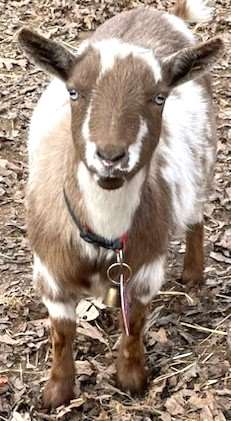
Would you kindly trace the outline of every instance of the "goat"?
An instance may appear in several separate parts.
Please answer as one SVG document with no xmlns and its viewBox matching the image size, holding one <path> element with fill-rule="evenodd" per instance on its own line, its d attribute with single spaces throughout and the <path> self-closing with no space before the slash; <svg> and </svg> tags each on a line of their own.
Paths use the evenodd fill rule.
<svg viewBox="0 0 231 421">
<path fill-rule="evenodd" d="M 75 305 L 85 294 L 105 297 L 111 286 L 107 271 L 123 251 L 122 272 L 125 266 L 132 269 L 132 276 L 125 286 L 125 304 L 130 306 L 121 324 L 122 334 L 117 363 L 117 381 L 122 389 L 138 395 L 144 391 L 147 383 L 143 339 L 143 329 L 149 304 L 163 284 L 169 239 L 173 232 L 186 232 L 186 250 L 182 278 L 184 282 L 197 284 L 203 280 L 203 205 L 206 199 L 215 159 L 216 135 L 208 71 L 222 49 L 222 40 L 217 37 L 200 43 L 182 20 L 204 21 L 210 17 L 210 10 L 202 0 L 177 0 L 172 13 L 158 11 L 150 7 L 142 7 L 121 13 L 101 25 L 90 38 L 82 43 L 76 55 L 62 45 L 25 28 L 19 32 L 19 43 L 27 55 L 41 68 L 55 76 L 39 100 L 32 117 L 29 136 L 29 178 L 27 190 L 27 218 L 28 234 L 34 254 L 34 281 L 49 312 L 53 346 L 53 361 L 50 378 L 44 389 L 44 406 L 55 407 L 69 401 L 74 395 L 75 372 L 72 345 L 76 329 Z M 126 316 L 129 320 L 129 332 L 126 331 Z"/>
</svg>

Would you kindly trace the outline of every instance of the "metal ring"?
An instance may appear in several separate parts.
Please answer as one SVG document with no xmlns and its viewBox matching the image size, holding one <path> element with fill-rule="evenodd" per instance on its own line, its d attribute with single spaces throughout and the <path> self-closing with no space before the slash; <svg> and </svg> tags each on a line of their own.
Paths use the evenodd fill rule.
<svg viewBox="0 0 231 421">
<path fill-rule="evenodd" d="M 132 275 L 132 270 L 130 266 L 128 264 L 124 263 L 112 263 L 107 270 L 107 276 L 108 278 L 112 283 L 117 285 L 121 283 L 118 281 L 116 281 L 112 278 L 110 273 L 111 271 L 112 270 L 117 267 L 121 269 L 121 272 L 123 267 L 124 268 L 127 269 L 128 273 L 128 276 L 126 280 L 125 278 L 125 282 L 127 282 L 131 279 Z M 120 273 L 119 276 L 121 276 L 121 274 L 125 275 L 122 273 Z"/>
</svg>

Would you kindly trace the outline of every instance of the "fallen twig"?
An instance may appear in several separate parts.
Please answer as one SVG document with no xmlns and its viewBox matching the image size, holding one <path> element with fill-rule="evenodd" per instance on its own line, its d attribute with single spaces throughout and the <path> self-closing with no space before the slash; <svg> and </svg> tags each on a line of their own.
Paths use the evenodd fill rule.
<svg viewBox="0 0 231 421">
<path fill-rule="evenodd" d="M 204 332 L 209 332 L 213 334 L 219 334 L 217 335 L 227 336 L 227 332 L 221 331 L 220 330 L 207 328 L 199 325 L 193 325 L 188 323 L 182 322 L 181 321 L 181 325 L 192 328 L 193 329 Z"/>
</svg>

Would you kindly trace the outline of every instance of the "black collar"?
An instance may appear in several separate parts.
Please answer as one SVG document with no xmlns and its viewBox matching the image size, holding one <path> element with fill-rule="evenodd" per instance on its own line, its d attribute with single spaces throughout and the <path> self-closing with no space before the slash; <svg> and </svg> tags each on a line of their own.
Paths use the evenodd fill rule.
<svg viewBox="0 0 231 421">
<path fill-rule="evenodd" d="M 125 234 L 121 237 L 117 239 L 113 240 L 109 240 L 103 237 L 92 232 L 87 226 L 83 227 L 78 217 L 71 206 L 70 202 L 67 195 L 65 188 L 63 188 L 63 192 L 65 203 L 70 214 L 75 224 L 78 228 L 80 232 L 80 237 L 87 242 L 99 247 L 102 247 L 106 249 L 110 249 L 115 251 L 118 250 L 124 250 L 127 239 L 127 233 Z"/>
</svg>

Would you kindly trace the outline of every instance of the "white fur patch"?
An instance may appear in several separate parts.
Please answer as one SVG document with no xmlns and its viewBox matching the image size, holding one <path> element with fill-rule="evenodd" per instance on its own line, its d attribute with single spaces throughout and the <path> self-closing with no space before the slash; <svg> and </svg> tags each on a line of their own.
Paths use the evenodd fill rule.
<svg viewBox="0 0 231 421">
<path fill-rule="evenodd" d="M 175 30 L 182 33 L 183 34 L 191 41 L 195 41 L 195 37 L 194 36 L 185 23 L 182 19 L 174 15 L 167 13 L 166 12 L 163 16 L 165 17 L 174 29 Z"/>
<path fill-rule="evenodd" d="M 36 106 L 32 116 L 29 132 L 28 144 L 29 162 L 30 168 L 33 169 L 32 161 L 37 158 L 37 150 L 40 142 L 44 139 L 50 134 L 52 135 L 52 129 L 56 126 L 58 121 L 67 115 L 67 118 L 70 118 L 70 104 L 69 95 L 65 85 L 63 82 L 56 78 L 48 85 L 48 86 L 43 93 Z"/>
<path fill-rule="evenodd" d="M 123 59 L 130 55 L 131 55 L 144 61 L 151 68 L 156 82 L 161 81 L 161 68 L 159 63 L 157 59 L 156 59 L 152 50 L 121 41 L 123 40 L 115 38 L 110 38 L 112 39 L 107 39 L 93 43 L 93 47 L 94 47 L 99 51 L 101 59 L 101 76 L 113 68 L 116 59 Z"/>
<path fill-rule="evenodd" d="M 36 284 L 37 278 L 40 275 L 43 279 L 46 284 L 46 289 L 47 287 L 50 293 L 53 297 L 54 298 L 59 294 L 61 290 L 60 287 L 55 279 L 50 273 L 45 265 L 42 263 L 40 258 L 35 254 L 34 255 L 33 278 L 33 279 Z"/>
<path fill-rule="evenodd" d="M 128 168 L 129 171 L 133 170 L 138 163 L 139 162 L 142 145 L 144 139 L 148 132 L 148 128 L 147 124 L 143 118 L 140 118 L 140 125 L 136 140 L 136 141 L 129 146 L 128 151 L 129 155 Z"/>
<path fill-rule="evenodd" d="M 89 127 L 91 111 L 91 104 L 90 104 L 86 112 L 86 114 L 82 127 L 82 135 L 85 140 L 86 141 L 90 141 L 90 131 Z"/>
<path fill-rule="evenodd" d="M 144 304 L 148 304 L 151 300 L 159 291 L 164 282 L 165 274 L 165 256 L 162 256 L 157 259 L 151 263 L 147 265 L 143 265 L 139 271 L 134 276 L 131 281 L 131 287 L 136 291 L 136 295 L 139 300 Z M 149 289 L 149 293 L 144 295 L 141 290 Z"/>
<path fill-rule="evenodd" d="M 75 303 L 70 303 L 56 302 L 44 297 L 43 296 L 43 301 L 48 310 L 49 314 L 50 317 L 54 319 L 60 319 L 76 321 Z"/>
<path fill-rule="evenodd" d="M 194 23 L 207 22 L 211 20 L 214 14 L 214 8 L 208 6 L 208 0 L 187 0 L 186 2 L 187 14 L 187 18 L 186 20 L 191 23 Z"/>
<path fill-rule="evenodd" d="M 88 222 L 92 230 L 96 233 L 109 239 L 113 239 L 119 237 L 129 230 L 135 212 L 140 203 L 140 199 L 142 187 L 145 177 L 145 169 L 140 170 L 129 182 L 125 181 L 124 185 L 120 188 L 115 190 L 106 190 L 101 188 L 90 173 L 84 163 L 82 161 L 79 165 L 77 174 L 79 186 L 82 193 L 84 202 L 87 210 Z"/>
<path fill-rule="evenodd" d="M 203 95 L 203 88 L 197 83 L 192 81 L 182 85 L 175 89 L 166 102 L 163 114 L 163 119 L 167 129 L 168 135 L 167 141 L 161 136 L 159 144 L 156 152 L 160 154 L 166 164 L 162 169 L 162 175 L 168 184 L 171 192 L 173 203 L 173 209 L 176 225 L 184 229 L 187 225 L 201 221 L 202 217 L 203 205 L 205 198 L 206 184 L 214 159 L 214 148 L 210 145 L 209 136 L 211 130 L 208 118 L 208 105 Z M 204 165 L 200 164 L 202 158 L 204 161 Z"/>
<path fill-rule="evenodd" d="M 91 244 L 87 242 L 80 237 L 80 241 L 81 247 L 80 252 L 81 250 L 81 254 L 83 257 L 87 257 L 90 261 L 92 261 L 98 258 L 98 250 Z"/>
<path fill-rule="evenodd" d="M 89 39 L 84 40 L 82 43 L 81 43 L 77 49 L 77 55 L 79 56 L 83 54 L 86 50 L 89 47 L 90 43 Z"/>
</svg>

